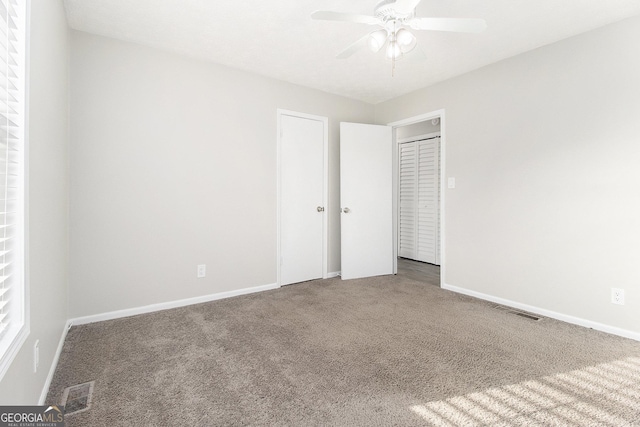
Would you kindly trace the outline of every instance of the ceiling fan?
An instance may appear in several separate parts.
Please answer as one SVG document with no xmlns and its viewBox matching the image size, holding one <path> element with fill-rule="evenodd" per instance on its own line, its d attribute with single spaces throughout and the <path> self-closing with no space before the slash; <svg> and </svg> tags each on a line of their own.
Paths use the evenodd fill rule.
<svg viewBox="0 0 640 427">
<path fill-rule="evenodd" d="M 415 9 L 421 0 L 382 0 L 375 7 L 373 16 L 329 11 L 316 11 L 310 16 L 317 20 L 342 21 L 372 25 L 383 27 L 369 33 L 349 46 L 336 56 L 340 59 L 346 59 L 362 48 L 368 46 L 372 52 L 379 52 L 386 44 L 386 57 L 394 62 L 415 49 L 417 43 L 416 36 L 408 29 L 417 30 L 448 31 L 455 32 L 478 33 L 484 31 L 487 26 L 483 19 L 441 18 L 421 18 L 415 16 Z M 424 53 L 417 49 L 417 55 L 424 57 Z"/>
</svg>

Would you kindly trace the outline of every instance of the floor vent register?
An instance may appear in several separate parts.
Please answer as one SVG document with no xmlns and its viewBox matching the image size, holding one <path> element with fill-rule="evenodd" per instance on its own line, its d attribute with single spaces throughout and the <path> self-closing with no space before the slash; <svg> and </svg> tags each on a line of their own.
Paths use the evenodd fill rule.
<svg viewBox="0 0 640 427">
<path fill-rule="evenodd" d="M 529 320 L 540 321 L 543 317 L 537 315 L 532 313 L 520 310 L 505 306 L 501 305 L 495 305 L 494 308 L 499 310 L 504 311 L 510 314 L 516 315 L 521 317 L 529 319 Z"/>
<path fill-rule="evenodd" d="M 65 416 L 79 413 L 90 409 L 95 380 L 90 382 L 84 383 L 65 388 L 62 400 L 61 405 L 65 407 Z"/>
</svg>

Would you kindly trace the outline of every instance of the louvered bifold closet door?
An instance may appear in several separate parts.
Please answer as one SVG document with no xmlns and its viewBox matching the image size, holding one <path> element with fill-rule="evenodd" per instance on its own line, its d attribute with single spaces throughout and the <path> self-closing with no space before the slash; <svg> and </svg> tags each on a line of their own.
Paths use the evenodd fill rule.
<svg viewBox="0 0 640 427">
<path fill-rule="evenodd" d="M 21 251 L 20 242 L 22 206 L 21 185 L 22 179 L 23 133 L 22 93 L 19 89 L 24 83 L 21 79 L 23 49 L 16 38 L 18 21 L 17 14 L 18 2 L 14 0 L 0 0 L 0 13 L 2 17 L 0 24 L 0 54 L 2 61 L 0 68 L 0 234 L 0 322 L 1 334 L 13 326 L 13 322 L 20 323 L 22 319 L 22 298 L 17 281 L 21 280 L 19 255 Z"/>
<path fill-rule="evenodd" d="M 417 253 L 416 230 L 416 202 L 417 180 L 417 166 L 416 143 L 404 143 L 399 145 L 399 213 L 398 254 L 400 257 L 411 258 L 415 258 Z"/>
<path fill-rule="evenodd" d="M 438 246 L 439 202 L 439 138 L 431 139 L 417 142 L 417 216 L 416 220 L 417 228 L 417 253 L 415 259 L 434 264 L 438 263 L 437 250 Z"/>
<path fill-rule="evenodd" d="M 441 204 L 441 179 L 440 181 L 442 164 L 441 162 L 442 158 L 441 141 L 440 137 L 435 139 L 438 153 L 437 165 L 438 165 L 436 176 L 437 180 L 438 193 L 437 210 L 437 227 L 436 250 L 436 259 L 435 264 L 440 266 L 441 262 L 440 260 L 441 248 L 441 212 L 440 208 Z"/>
</svg>

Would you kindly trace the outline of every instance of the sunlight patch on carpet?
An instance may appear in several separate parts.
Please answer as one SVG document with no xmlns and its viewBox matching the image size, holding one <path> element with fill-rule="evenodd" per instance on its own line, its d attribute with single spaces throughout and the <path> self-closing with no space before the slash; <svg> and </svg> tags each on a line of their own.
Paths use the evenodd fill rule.
<svg viewBox="0 0 640 427">
<path fill-rule="evenodd" d="M 413 412 L 432 425 L 439 427 L 471 426 L 558 425 L 578 427 L 595 423 L 610 425 L 630 425 L 630 420 L 622 416 L 631 414 L 635 416 L 634 421 L 640 422 L 640 358 L 629 357 L 625 359 L 549 376 L 512 385 L 488 389 L 484 391 L 409 407 Z"/>
</svg>

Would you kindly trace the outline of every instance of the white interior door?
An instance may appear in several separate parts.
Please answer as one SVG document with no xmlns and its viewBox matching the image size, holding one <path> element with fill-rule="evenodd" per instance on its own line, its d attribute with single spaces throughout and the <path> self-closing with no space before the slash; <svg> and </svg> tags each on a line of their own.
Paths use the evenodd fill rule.
<svg viewBox="0 0 640 427">
<path fill-rule="evenodd" d="M 280 284 L 285 285 L 324 277 L 326 268 L 325 263 L 325 229 L 326 225 L 324 204 L 326 200 L 325 183 L 326 133 L 327 119 L 280 114 L 280 269 Z"/>
<path fill-rule="evenodd" d="M 393 228 L 392 177 L 393 157 L 392 128 L 387 126 L 370 125 L 353 123 L 341 123 L 340 129 L 341 217 L 341 277 L 347 279 L 393 274 Z"/>
</svg>

